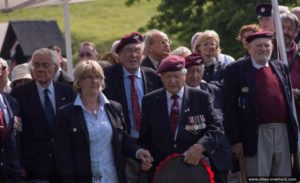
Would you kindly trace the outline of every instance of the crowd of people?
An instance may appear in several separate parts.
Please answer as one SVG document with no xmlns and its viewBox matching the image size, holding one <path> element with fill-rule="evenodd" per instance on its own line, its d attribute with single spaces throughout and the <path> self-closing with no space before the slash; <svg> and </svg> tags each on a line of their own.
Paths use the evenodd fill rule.
<svg viewBox="0 0 300 183">
<path fill-rule="evenodd" d="M 78 51 L 79 60 L 74 69 L 72 77 L 67 74 L 67 62 L 58 46 L 54 45 L 36 50 L 32 55 L 29 62 L 15 66 L 11 71 L 6 61 L 0 58 L 0 182 L 29 182 L 54 183 L 67 182 L 90 183 L 151 183 L 161 163 L 174 154 L 183 155 L 183 162 L 194 167 L 204 160 L 210 165 L 216 183 L 255 182 L 264 182 L 261 178 L 271 178 L 279 182 L 295 182 L 300 180 L 299 151 L 300 83 L 300 51 L 299 47 L 300 31 L 300 6 L 290 10 L 286 7 L 280 6 L 280 15 L 287 57 L 287 64 L 282 60 L 277 47 L 271 4 L 260 4 L 256 9 L 258 24 L 243 25 L 237 33 L 237 38 L 246 52 L 237 59 L 221 52 L 219 35 L 213 30 L 197 31 L 191 38 L 191 48 L 181 46 L 171 50 L 171 42 L 167 34 L 157 29 L 148 30 L 144 35 L 138 32 L 132 32 L 123 36 L 112 44 L 111 50 L 100 57 L 95 44 L 89 41 L 80 43 Z"/>
</svg>

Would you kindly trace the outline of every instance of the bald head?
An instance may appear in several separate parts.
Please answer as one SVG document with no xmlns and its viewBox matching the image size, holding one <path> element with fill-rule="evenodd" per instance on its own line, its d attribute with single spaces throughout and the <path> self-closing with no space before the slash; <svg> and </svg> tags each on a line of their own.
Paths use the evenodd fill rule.
<svg viewBox="0 0 300 183">
<path fill-rule="evenodd" d="M 297 17 L 299 21 L 300 19 L 300 6 L 292 8 L 291 13 L 295 14 Z"/>
</svg>

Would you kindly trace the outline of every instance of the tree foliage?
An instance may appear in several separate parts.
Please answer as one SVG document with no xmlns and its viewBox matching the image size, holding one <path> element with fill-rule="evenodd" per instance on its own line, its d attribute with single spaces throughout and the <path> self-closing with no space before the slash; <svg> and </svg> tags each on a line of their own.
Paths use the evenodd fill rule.
<svg viewBox="0 0 300 183">
<path fill-rule="evenodd" d="M 257 23 L 255 8 L 258 4 L 265 2 L 271 3 L 271 0 L 216 0 L 162 0 L 158 8 L 159 14 L 151 18 L 151 19 L 146 28 L 147 29 L 157 28 L 164 31 L 174 39 L 178 41 L 182 45 L 189 46 L 191 37 L 195 32 L 207 30 L 214 30 L 219 34 L 221 41 L 222 52 L 238 58 L 242 56 L 243 52 L 241 45 L 235 38 L 241 26 L 252 23 Z M 291 7 L 295 6 L 300 0 L 280 0 L 279 4 Z M 127 0 L 127 4 L 131 5 L 141 0 Z"/>
</svg>

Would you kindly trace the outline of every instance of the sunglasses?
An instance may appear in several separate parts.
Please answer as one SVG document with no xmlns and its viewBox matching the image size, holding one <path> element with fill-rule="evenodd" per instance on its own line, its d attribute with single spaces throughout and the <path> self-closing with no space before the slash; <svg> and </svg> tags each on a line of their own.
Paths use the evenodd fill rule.
<svg viewBox="0 0 300 183">
<path fill-rule="evenodd" d="M 83 57 L 91 57 L 94 55 L 92 53 L 88 52 L 82 52 L 78 55 L 82 58 Z"/>
</svg>

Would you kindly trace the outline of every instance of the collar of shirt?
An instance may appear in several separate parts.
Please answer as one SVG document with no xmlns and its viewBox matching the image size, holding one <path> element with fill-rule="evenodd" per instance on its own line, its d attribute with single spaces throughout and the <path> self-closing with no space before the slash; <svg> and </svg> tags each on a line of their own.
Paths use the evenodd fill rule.
<svg viewBox="0 0 300 183">
<path fill-rule="evenodd" d="M 184 87 L 182 87 L 176 95 L 178 96 L 181 101 L 183 98 L 184 91 Z M 173 100 L 171 97 L 175 94 L 173 94 L 166 90 L 167 95 L 167 99 L 169 100 Z"/>
<path fill-rule="evenodd" d="M 54 75 L 53 80 L 56 81 L 57 81 L 62 71 L 62 70 L 60 67 Z"/>
<path fill-rule="evenodd" d="M 109 101 L 106 96 L 101 92 L 103 91 L 99 91 L 99 97 L 100 107 L 99 107 L 100 109 L 104 108 L 105 103 L 106 104 L 110 102 Z M 83 104 L 82 100 L 80 96 L 80 94 L 77 94 L 76 98 L 74 102 L 74 105 L 79 106 L 83 107 L 81 108 L 84 109 L 86 112 L 87 110 Z"/>
<path fill-rule="evenodd" d="M 46 88 L 41 85 L 40 83 L 36 82 L 36 85 L 40 96 L 44 96 L 44 93 L 43 93 Z M 53 95 L 54 93 L 54 86 L 52 80 L 51 82 L 48 86 L 47 88 L 49 91 L 49 93 Z"/>
<path fill-rule="evenodd" d="M 132 75 L 129 71 L 128 73 L 128 70 L 126 68 L 122 67 L 123 69 L 123 71 L 124 75 L 123 73 L 124 78 L 127 78 Z M 134 74 L 136 77 L 141 79 L 142 77 L 142 75 L 140 67 L 138 69 Z"/>
<path fill-rule="evenodd" d="M 150 56 L 148 56 L 150 60 L 156 69 L 157 69 L 158 66 L 160 62 L 154 59 Z"/>
<path fill-rule="evenodd" d="M 0 94 L 0 109 L 1 107 L 4 111 L 7 107 L 5 103 L 3 96 L 3 94 Z"/>
<path fill-rule="evenodd" d="M 263 65 L 256 63 L 256 60 L 255 62 L 251 56 L 251 58 L 252 64 L 254 68 L 259 69 L 265 67 L 269 67 L 269 62 L 266 62 L 265 65 Z"/>
</svg>

